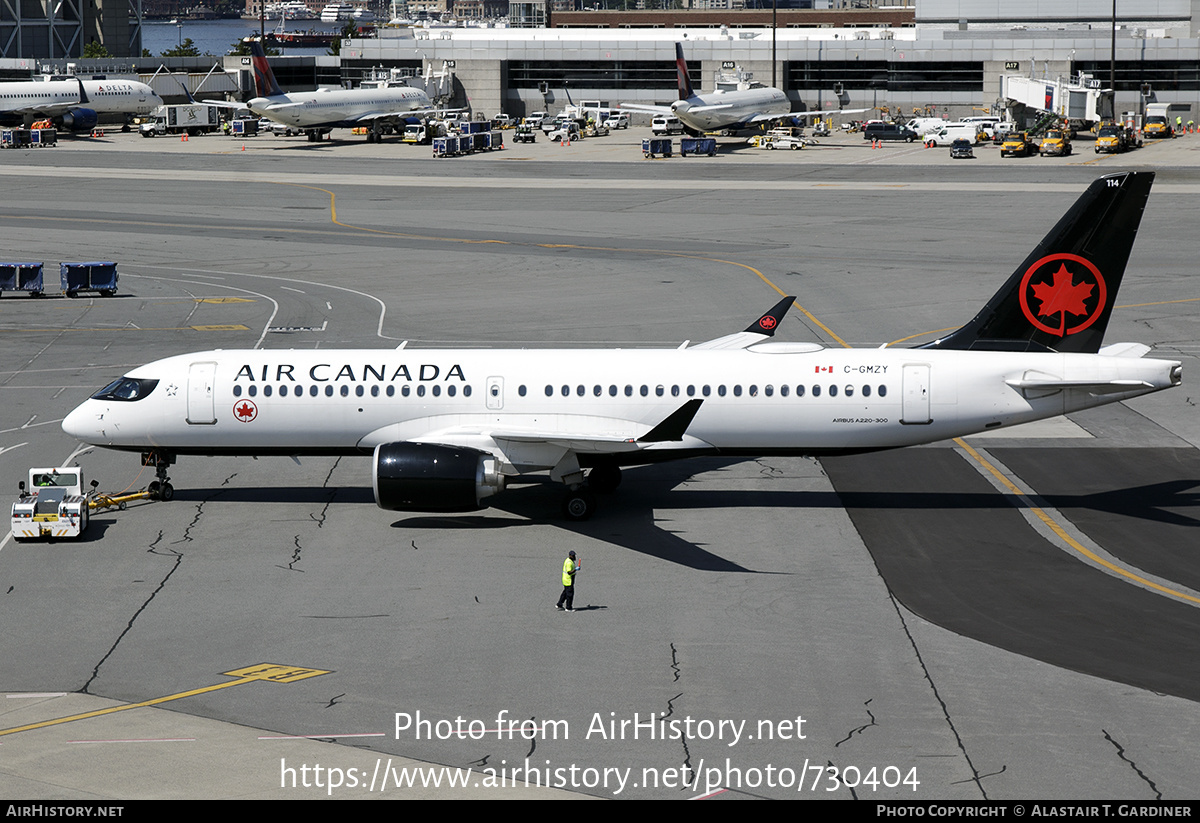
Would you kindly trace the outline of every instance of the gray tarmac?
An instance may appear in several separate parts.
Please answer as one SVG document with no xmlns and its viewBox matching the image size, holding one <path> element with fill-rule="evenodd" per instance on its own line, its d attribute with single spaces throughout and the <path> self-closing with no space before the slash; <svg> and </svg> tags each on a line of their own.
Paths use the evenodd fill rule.
<svg viewBox="0 0 1200 823">
<path fill-rule="evenodd" d="M 120 134 L 0 155 L 2 256 L 10 260 L 118 260 L 122 279 L 117 297 L 0 297 L 0 468 L 14 491 L 30 466 L 76 462 L 108 492 L 147 484 L 134 456 L 82 449 L 57 423 L 89 394 L 132 367 L 166 355 L 214 348 L 673 345 L 738 331 L 785 293 L 799 295 L 780 339 L 866 346 L 928 338 L 969 318 L 1095 176 L 1127 167 L 1159 171 L 1108 334 L 1184 362 L 1184 386 L 1117 406 L 968 442 L 1029 496 L 1018 500 L 959 443 L 895 453 L 865 468 L 800 459 L 704 460 L 633 469 L 591 522 L 565 525 L 555 485 L 530 477 L 480 513 L 451 516 L 382 512 L 371 501 L 369 459 L 185 458 L 171 470 L 177 499 L 98 513 L 81 543 L 0 544 L 0 783 L 6 796 L 46 799 L 505 797 L 1195 800 L 1199 696 L 1134 676 L 1148 664 L 1189 678 L 1198 617 L 1185 545 L 1195 531 L 1196 375 L 1200 135 L 1152 145 L 1130 155 L 1008 159 L 985 147 L 972 162 L 906 144 L 873 149 L 852 134 L 797 152 L 769 152 L 724 142 L 720 156 L 643 160 L 638 129 L 563 147 L 542 142 L 486 155 L 433 161 L 427 148 L 291 138 L 152 140 Z M 553 611 L 562 559 L 573 548 L 583 560 L 574 615 Z M 1093 562 L 1031 514 L 1031 504 L 1113 567 Z M 1089 636 L 1078 605 L 1118 613 Z M 1162 477 L 1168 497 L 1156 504 L 1155 465 L 1168 454 L 1182 455 Z M 902 551 L 927 546 L 916 571 Z M 421 787 L 434 775 L 466 786 Z M 1054 634 L 1064 614 L 1074 633 Z"/>
</svg>

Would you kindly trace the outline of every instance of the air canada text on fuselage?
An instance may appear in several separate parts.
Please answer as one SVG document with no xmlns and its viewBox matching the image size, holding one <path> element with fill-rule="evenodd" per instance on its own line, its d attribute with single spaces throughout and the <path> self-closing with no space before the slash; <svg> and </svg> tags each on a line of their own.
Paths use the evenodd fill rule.
<svg viewBox="0 0 1200 823">
<path fill-rule="evenodd" d="M 467 382 L 461 364 L 349 364 L 319 363 L 308 367 L 306 373 L 303 366 L 299 367 L 301 375 L 314 382 L 412 382 L 455 381 Z M 256 365 L 244 364 L 237 372 L 233 382 L 281 382 L 285 380 L 295 382 L 297 367 L 292 364 L 275 363 Z"/>
</svg>

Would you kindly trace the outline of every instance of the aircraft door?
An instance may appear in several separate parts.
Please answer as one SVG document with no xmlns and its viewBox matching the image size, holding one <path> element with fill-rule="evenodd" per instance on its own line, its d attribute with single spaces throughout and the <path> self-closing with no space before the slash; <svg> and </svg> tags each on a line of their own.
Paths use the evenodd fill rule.
<svg viewBox="0 0 1200 823">
<path fill-rule="evenodd" d="M 930 366 L 926 364 L 904 364 L 902 374 L 902 411 L 901 424 L 919 425 L 931 423 L 930 408 Z"/>
<path fill-rule="evenodd" d="M 200 362 L 190 364 L 188 379 L 188 398 L 187 423 L 195 425 L 210 425 L 216 423 L 214 393 L 215 362 Z"/>
<path fill-rule="evenodd" d="M 487 378 L 486 387 L 486 405 L 489 410 L 499 410 L 503 408 L 503 377 L 495 376 Z"/>
</svg>

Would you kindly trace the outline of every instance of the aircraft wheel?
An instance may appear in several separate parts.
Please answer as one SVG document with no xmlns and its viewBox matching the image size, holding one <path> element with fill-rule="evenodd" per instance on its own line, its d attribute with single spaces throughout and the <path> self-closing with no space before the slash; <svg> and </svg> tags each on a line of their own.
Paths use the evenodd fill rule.
<svg viewBox="0 0 1200 823">
<path fill-rule="evenodd" d="M 159 499 L 165 502 L 173 499 L 174 493 L 173 486 L 168 482 L 162 484 L 159 494 Z"/>
<path fill-rule="evenodd" d="M 569 490 L 563 502 L 563 512 L 567 520 L 577 522 L 588 520 L 594 514 L 596 507 L 595 496 L 585 488 Z"/>
<path fill-rule="evenodd" d="M 592 469 L 588 476 L 588 487 L 595 492 L 605 494 L 615 491 L 620 485 L 622 478 L 622 473 L 620 467 L 612 465 L 601 465 Z"/>
<path fill-rule="evenodd" d="M 157 500 L 159 497 L 161 485 L 159 481 L 155 480 L 150 482 L 147 487 L 147 492 L 152 500 Z"/>
</svg>

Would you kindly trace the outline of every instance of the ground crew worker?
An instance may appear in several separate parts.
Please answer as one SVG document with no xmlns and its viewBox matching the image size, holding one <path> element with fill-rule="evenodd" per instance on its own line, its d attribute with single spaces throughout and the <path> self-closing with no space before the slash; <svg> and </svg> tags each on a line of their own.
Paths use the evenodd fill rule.
<svg viewBox="0 0 1200 823">
<path fill-rule="evenodd" d="M 580 566 L 576 560 L 576 555 L 575 551 L 569 551 L 568 557 L 564 562 L 562 572 L 563 591 L 555 609 L 569 612 L 573 612 L 574 578 Z"/>
<path fill-rule="evenodd" d="M 1176 122 L 1176 134 L 1182 133 L 1182 119 L 1181 115 L 1177 115 Z"/>
</svg>

